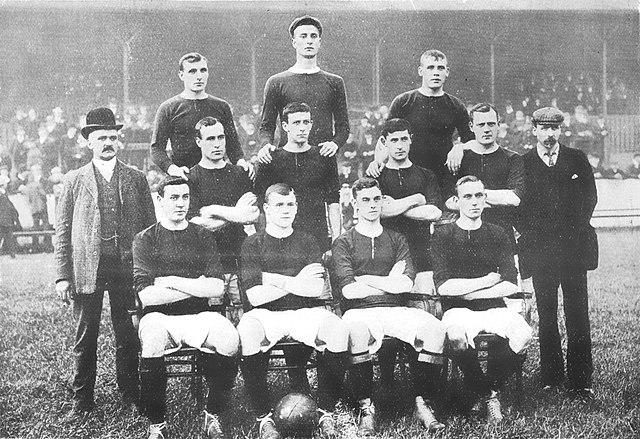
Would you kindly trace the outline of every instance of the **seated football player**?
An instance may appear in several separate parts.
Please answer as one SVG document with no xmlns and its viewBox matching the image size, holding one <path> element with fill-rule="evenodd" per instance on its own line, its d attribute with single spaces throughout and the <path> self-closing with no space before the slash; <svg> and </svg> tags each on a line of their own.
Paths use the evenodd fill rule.
<svg viewBox="0 0 640 439">
<path fill-rule="evenodd" d="M 296 195 L 291 187 L 280 182 L 266 189 L 264 208 L 266 223 L 265 229 L 245 239 L 241 253 L 241 282 L 243 295 L 252 309 L 244 314 L 238 326 L 242 348 L 242 372 L 251 402 L 260 422 L 260 438 L 265 439 L 276 439 L 280 436 L 270 415 L 271 405 L 269 398 L 266 377 L 270 350 L 279 340 L 288 339 L 297 341 L 307 346 L 304 364 L 314 349 L 318 352 L 317 366 L 318 376 L 318 406 L 322 414 L 319 424 L 323 437 L 334 437 L 336 433 L 332 413 L 341 392 L 347 357 L 348 333 L 346 326 L 339 317 L 324 307 L 323 293 L 325 282 L 320 250 L 313 237 L 292 227 L 297 211 Z M 309 388 L 294 388 L 297 392 L 307 393 Z"/>
<path fill-rule="evenodd" d="M 208 300 L 222 297 L 224 291 L 220 258 L 213 232 L 185 220 L 189 206 L 190 188 L 186 181 L 179 177 L 168 176 L 159 184 L 157 197 L 163 216 L 159 222 L 136 235 L 133 245 L 134 285 L 140 309 L 143 315 L 139 322 L 138 332 L 142 351 L 139 365 L 140 385 L 140 403 L 143 412 L 151 422 L 149 439 L 168 439 L 166 421 L 166 375 L 164 356 L 186 346 L 196 348 L 202 352 L 202 367 L 209 386 L 204 425 L 206 438 L 223 438 L 219 415 L 225 407 L 227 394 L 233 385 L 237 370 L 237 363 L 234 357 L 239 349 L 239 336 L 232 323 L 219 313 L 210 311 Z"/>
<path fill-rule="evenodd" d="M 511 236 L 503 228 L 483 221 L 482 216 L 486 200 L 486 192 L 483 184 L 476 176 L 465 176 L 456 183 L 456 195 L 453 200 L 459 209 L 460 217 L 456 222 L 437 228 L 432 241 L 432 259 L 434 270 L 434 281 L 445 311 L 442 321 L 446 328 L 447 345 L 454 354 L 463 373 L 465 383 L 473 394 L 486 403 L 487 420 L 493 424 L 502 420 L 498 391 L 512 370 L 516 360 L 516 355 L 522 351 L 531 339 L 531 329 L 522 316 L 506 307 L 503 298 L 517 292 L 517 273 Z M 482 371 L 475 348 L 474 339 L 480 332 L 493 333 L 504 339 L 504 343 L 498 343 L 494 356 L 498 360 L 489 362 L 487 374 Z"/>
<path fill-rule="evenodd" d="M 380 140 L 388 155 L 388 162 L 377 177 L 384 199 L 381 222 L 384 227 L 402 234 L 407 240 L 416 275 L 409 305 L 427 310 L 424 295 L 432 295 L 434 290 L 430 257 L 429 253 L 432 221 L 439 219 L 441 215 L 441 204 L 440 189 L 437 178 L 434 172 L 416 165 L 409 159 L 412 140 L 411 128 L 408 120 L 395 118 L 386 121 L 382 128 Z M 385 344 L 378 353 L 378 357 L 381 361 L 381 383 L 386 390 L 392 389 L 396 353 L 394 344 Z"/>
<path fill-rule="evenodd" d="M 411 366 L 415 396 L 416 416 L 428 431 L 436 431 L 445 428 L 433 415 L 433 404 L 439 389 L 439 382 L 443 361 L 444 328 L 440 321 L 424 310 L 407 306 L 407 294 L 412 290 L 415 274 L 407 241 L 400 233 L 384 228 L 380 223 L 383 200 L 382 193 L 376 180 L 364 177 L 355 182 L 352 188 L 355 210 L 358 221 L 355 227 L 343 234 L 335 241 L 332 249 L 335 280 L 342 297 L 343 320 L 349 327 L 350 334 L 349 349 L 351 356 L 350 376 L 353 390 L 360 406 L 359 423 L 359 432 L 366 435 L 375 433 L 375 409 L 371 399 L 373 387 L 373 366 L 371 356 L 379 350 L 385 336 L 392 337 L 408 345 L 415 353 L 412 359 Z"/>
</svg>

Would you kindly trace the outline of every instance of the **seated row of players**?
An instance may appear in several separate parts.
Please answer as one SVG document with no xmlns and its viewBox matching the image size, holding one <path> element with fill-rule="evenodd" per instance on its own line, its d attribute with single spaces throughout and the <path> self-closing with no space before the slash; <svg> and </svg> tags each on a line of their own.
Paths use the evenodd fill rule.
<svg viewBox="0 0 640 439">
<path fill-rule="evenodd" d="M 320 264 L 321 253 L 312 236 L 293 228 L 298 206 L 296 195 L 288 184 L 270 185 L 265 194 L 266 229 L 245 239 L 240 258 L 241 276 L 248 303 L 254 308 L 242 317 L 237 331 L 225 317 L 209 310 L 209 299 L 219 304 L 224 292 L 224 272 L 213 233 L 187 220 L 190 201 L 190 184 L 177 177 L 167 177 L 159 187 L 158 199 L 164 215 L 161 221 L 137 235 L 134 241 L 134 280 L 143 313 L 139 328 L 142 350 L 140 369 L 142 410 L 151 421 L 150 438 L 166 438 L 166 377 L 162 356 L 185 345 L 196 347 L 204 353 L 204 372 L 210 385 L 205 415 L 205 430 L 208 437 L 223 437 L 218 415 L 223 409 L 226 394 L 233 384 L 236 372 L 234 356 L 242 345 L 242 370 L 254 409 L 260 416 L 260 437 L 273 439 L 280 437 L 269 414 L 270 408 L 266 381 L 267 353 L 279 340 L 289 337 L 320 352 L 318 360 L 318 390 L 321 431 L 326 438 L 336 436 L 331 413 L 342 390 L 344 371 L 349 362 L 355 395 L 360 405 L 359 430 L 365 434 L 375 433 L 375 412 L 371 398 L 373 382 L 371 355 L 379 349 L 385 336 L 394 337 L 413 347 L 416 353 L 411 365 L 416 395 L 416 415 L 429 431 L 445 427 L 435 419 L 431 405 L 436 398 L 446 334 L 452 348 L 459 353 L 466 381 L 474 384 L 480 396 L 487 397 L 488 414 L 491 420 L 500 420 L 499 404 L 493 392 L 504 374 L 484 379 L 472 350 L 474 336 L 482 329 L 503 335 L 514 353 L 524 348 L 531 331 L 519 315 L 506 309 L 500 298 L 516 291 L 511 241 L 502 229 L 480 221 L 486 195 L 483 185 L 476 177 L 465 177 L 458 182 L 456 201 L 462 214 L 459 221 L 438 230 L 434 239 L 434 276 L 440 295 L 453 297 L 441 322 L 423 310 L 407 307 L 406 294 L 412 290 L 415 274 L 406 238 L 380 224 L 384 202 L 377 180 L 364 178 L 354 184 L 353 195 L 358 224 L 333 242 L 333 273 L 345 312 L 342 319 L 323 308 L 321 299 L 324 288 L 324 270 Z"/>
</svg>

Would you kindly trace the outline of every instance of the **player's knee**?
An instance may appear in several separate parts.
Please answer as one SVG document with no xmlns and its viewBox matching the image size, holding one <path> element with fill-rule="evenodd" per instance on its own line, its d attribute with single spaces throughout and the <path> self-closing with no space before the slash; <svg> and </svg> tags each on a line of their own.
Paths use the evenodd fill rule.
<svg viewBox="0 0 640 439">
<path fill-rule="evenodd" d="M 257 354 L 260 350 L 261 344 L 265 337 L 265 333 L 264 328 L 258 320 L 251 317 L 243 316 L 237 327 L 237 333 L 239 334 L 239 338 L 242 350 L 242 355 L 247 356 Z"/>
<path fill-rule="evenodd" d="M 449 326 L 446 331 L 446 344 L 449 350 L 453 353 L 460 353 L 465 351 L 468 347 L 465 330 L 460 326 Z"/>
<path fill-rule="evenodd" d="M 416 334 L 416 338 L 423 349 L 434 352 L 441 352 L 443 347 L 446 333 L 445 329 L 441 322 L 434 318 L 433 321 L 428 321 L 423 323 L 418 326 Z"/>
<path fill-rule="evenodd" d="M 361 322 L 348 322 L 349 336 L 349 351 L 352 353 L 360 353 L 368 350 L 370 335 L 369 329 L 365 323 Z"/>
<path fill-rule="evenodd" d="M 348 349 L 349 335 L 349 330 L 346 323 L 337 316 L 331 316 L 324 319 L 319 326 L 318 335 L 318 339 L 324 342 L 329 350 L 333 352 L 343 352 Z"/>
<path fill-rule="evenodd" d="M 238 332 L 232 324 L 228 320 L 224 319 L 224 321 L 218 322 L 211 328 L 205 342 L 205 346 L 216 349 L 214 350 L 223 356 L 235 356 L 238 352 L 240 345 L 240 338 Z"/>
<path fill-rule="evenodd" d="M 152 313 L 147 315 L 141 320 L 139 328 L 139 337 L 141 342 L 142 358 L 153 358 L 163 356 L 166 349 L 170 341 L 169 334 L 162 320 L 162 314 Z"/>
</svg>

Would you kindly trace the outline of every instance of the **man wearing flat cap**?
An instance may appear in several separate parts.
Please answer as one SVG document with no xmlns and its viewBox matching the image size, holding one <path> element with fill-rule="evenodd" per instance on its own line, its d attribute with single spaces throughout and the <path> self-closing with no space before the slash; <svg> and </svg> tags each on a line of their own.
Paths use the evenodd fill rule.
<svg viewBox="0 0 640 439">
<path fill-rule="evenodd" d="M 68 173 L 64 179 L 63 190 L 57 206 L 56 234 L 57 238 L 55 252 L 57 264 L 56 292 L 65 303 L 73 302 L 73 313 L 77 323 L 74 349 L 76 364 L 73 382 L 73 407 L 68 416 L 69 420 L 86 414 L 94 407 L 94 390 L 96 375 L 96 349 L 104 291 L 109 291 L 111 315 L 116 343 L 116 372 L 118 385 L 125 407 L 137 403 L 138 387 L 138 357 L 139 343 L 128 310 L 134 310 L 132 254 L 132 241 L 136 234 L 156 222 L 154 207 L 147 182 L 143 173 L 124 164 L 116 158 L 119 146 L 117 133 L 123 126 L 116 123 L 114 113 L 109 108 L 96 108 L 87 114 L 86 123 L 81 132 L 93 154 L 93 159 L 89 164 Z"/>
<path fill-rule="evenodd" d="M 598 245 L 595 230 L 589 223 L 597 201 L 596 185 L 588 159 L 582 151 L 558 144 L 564 115 L 556 108 L 547 107 L 536 110 L 533 114 L 533 132 L 537 139 L 537 147 L 524 155 L 525 179 L 525 190 L 520 206 L 519 219 L 521 236 L 519 240 L 521 274 L 523 279 L 532 276 L 539 316 L 539 328 L 541 379 L 543 388 L 550 389 L 563 384 L 572 395 L 587 399 L 593 398 L 592 383 L 593 368 L 588 310 L 587 271 L 596 269 L 598 261 Z M 566 377 L 557 316 L 558 286 L 562 287 L 567 338 Z"/>
<path fill-rule="evenodd" d="M 296 63 L 286 71 L 271 76 L 265 84 L 262 120 L 259 132 L 262 149 L 257 153 L 261 163 L 271 162 L 271 153 L 277 146 L 274 141 L 278 117 L 282 118 L 283 109 L 292 102 L 304 102 L 310 106 L 313 123 L 309 138 L 309 144 L 319 147 L 321 156 L 334 157 L 337 151 L 347 140 L 349 133 L 348 109 L 343 78 L 320 69 L 317 60 L 323 29 L 321 22 L 316 18 L 307 15 L 294 19 L 289 28 L 293 48 L 296 50 Z M 287 143 L 287 134 L 280 129 L 279 147 Z"/>
</svg>

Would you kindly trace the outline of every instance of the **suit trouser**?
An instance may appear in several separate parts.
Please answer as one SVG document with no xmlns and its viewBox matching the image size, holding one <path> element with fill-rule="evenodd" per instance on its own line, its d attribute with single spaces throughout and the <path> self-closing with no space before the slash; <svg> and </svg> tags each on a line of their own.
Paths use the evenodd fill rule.
<svg viewBox="0 0 640 439">
<path fill-rule="evenodd" d="M 98 272 L 96 291 L 92 294 L 78 295 L 74 298 L 73 309 L 77 325 L 74 351 L 76 358 L 76 368 L 73 384 L 74 399 L 78 404 L 93 405 L 97 357 L 97 344 L 104 292 L 109 291 L 111 315 L 116 345 L 116 375 L 118 387 L 124 399 L 128 401 L 136 401 L 138 394 L 138 363 L 139 341 L 127 309 L 134 309 L 134 300 L 132 290 L 132 277 L 122 267 L 118 257 L 101 257 Z"/>
<path fill-rule="evenodd" d="M 10 256 L 15 256 L 16 250 L 16 242 L 15 238 L 13 234 L 13 226 L 0 226 L 0 241 L 7 252 Z"/>
<path fill-rule="evenodd" d="M 533 273 L 533 280 L 539 317 L 539 329 L 541 376 L 543 385 L 555 385 L 561 383 L 564 377 L 564 367 L 561 340 L 558 328 L 558 318 L 557 314 L 558 300 L 558 286 L 562 287 L 566 329 L 567 333 L 567 370 L 568 386 L 571 390 L 591 387 L 591 381 L 593 370 L 589 316 L 588 309 L 587 274 L 585 270 L 563 264 L 547 265 Z"/>
</svg>

